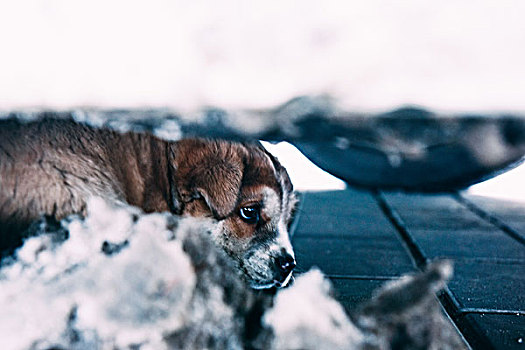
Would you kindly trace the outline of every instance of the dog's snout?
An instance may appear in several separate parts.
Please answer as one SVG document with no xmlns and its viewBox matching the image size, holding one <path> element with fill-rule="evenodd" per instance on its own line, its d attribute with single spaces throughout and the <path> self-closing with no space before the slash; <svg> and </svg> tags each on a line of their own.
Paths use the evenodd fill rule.
<svg viewBox="0 0 525 350">
<path fill-rule="evenodd" d="M 296 265 L 294 258 L 289 254 L 288 253 L 284 253 L 284 254 L 277 257 L 275 262 L 276 266 L 280 273 L 285 279 L 295 267 Z"/>
</svg>

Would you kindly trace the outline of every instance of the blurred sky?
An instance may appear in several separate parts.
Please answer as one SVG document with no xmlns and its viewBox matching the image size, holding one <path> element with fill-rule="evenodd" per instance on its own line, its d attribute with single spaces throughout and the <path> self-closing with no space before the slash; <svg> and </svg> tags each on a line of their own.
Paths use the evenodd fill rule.
<svg viewBox="0 0 525 350">
<path fill-rule="evenodd" d="M 172 107 L 184 111 L 208 105 L 224 108 L 272 107 L 298 95 L 331 95 L 341 107 L 350 110 L 380 111 L 408 104 L 420 105 L 438 111 L 525 111 L 525 1 L 519 0 L 366 1 L 300 0 L 289 1 L 187 0 L 2 0 L 0 6 L 0 109 L 31 107 L 69 108 L 79 106 L 122 107 Z M 514 194 L 517 187 L 510 174 L 506 182 Z M 483 192 L 487 187 L 479 186 L 476 191 Z M 323 185 L 329 180 L 312 181 Z"/>
<path fill-rule="evenodd" d="M 348 109 L 383 110 L 405 104 L 418 104 L 437 110 L 525 110 L 525 2 L 521 0 L 364 1 L 302 0 L 285 1 L 201 0 L 2 0 L 0 4 L 0 109 L 27 106 L 65 107 L 83 105 L 122 107 L 145 106 L 169 106 L 181 108 L 209 105 L 226 108 L 266 107 L 282 103 L 298 95 L 330 94 Z"/>
</svg>

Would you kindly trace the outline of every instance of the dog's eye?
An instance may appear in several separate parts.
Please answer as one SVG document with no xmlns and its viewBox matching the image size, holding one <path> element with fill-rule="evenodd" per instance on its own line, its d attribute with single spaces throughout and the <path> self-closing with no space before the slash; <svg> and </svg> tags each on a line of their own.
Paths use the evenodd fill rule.
<svg viewBox="0 0 525 350">
<path fill-rule="evenodd" d="M 257 224 L 259 220 L 259 213 L 260 209 L 257 207 L 244 207 L 240 209 L 239 214 L 240 218 L 244 221 L 249 224 Z"/>
</svg>

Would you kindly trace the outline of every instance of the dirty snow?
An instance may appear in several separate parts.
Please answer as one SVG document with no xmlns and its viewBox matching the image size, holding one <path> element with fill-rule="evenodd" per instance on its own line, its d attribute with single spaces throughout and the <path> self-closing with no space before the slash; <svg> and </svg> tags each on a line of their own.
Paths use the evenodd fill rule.
<svg viewBox="0 0 525 350">
<path fill-rule="evenodd" d="M 264 322 L 274 330 L 276 336 L 273 345 L 274 349 L 341 349 L 348 348 L 348 344 L 360 344 L 363 340 L 363 335 L 350 321 L 341 305 L 329 295 L 330 285 L 319 270 L 314 269 L 307 274 L 297 278 L 293 288 L 283 290 L 276 296 L 274 307 L 267 312 L 264 317 Z"/>
<path fill-rule="evenodd" d="M 137 210 L 129 207 L 111 207 L 100 199 L 91 201 L 89 207 L 90 213 L 85 222 L 75 218 L 68 226 L 70 237 L 61 244 L 53 243 L 51 235 L 30 238 L 18 252 L 16 262 L 3 268 L 0 283 L 0 301 L 2 312 L 10 317 L 1 318 L 0 349 L 26 349 L 36 345 L 36 350 L 53 346 L 68 348 L 74 344 L 70 342 L 71 332 L 77 333 L 77 347 L 84 346 L 95 348 L 101 343 L 105 349 L 112 345 L 122 348 L 135 343 L 140 344 L 146 340 L 150 343 L 158 342 L 166 329 L 174 329 L 181 326 L 185 305 L 189 303 L 196 280 L 190 260 L 183 252 L 181 240 L 167 240 L 173 234 L 166 229 L 167 217 L 163 214 L 154 214 L 142 217 L 135 223 L 132 218 L 137 216 Z M 113 257 L 100 252 L 104 242 L 120 243 L 129 242 L 127 247 Z"/>
<path fill-rule="evenodd" d="M 160 349 L 241 349 L 252 346 L 263 349 L 286 349 L 299 347 L 306 349 L 360 349 L 371 344 L 384 344 L 387 339 L 353 323 L 331 295 L 329 283 L 317 269 L 297 277 L 294 285 L 275 294 L 256 292 L 248 287 L 234 262 L 212 242 L 210 232 L 213 222 L 203 219 L 177 218 L 166 213 L 144 214 L 132 207 L 107 203 L 94 197 L 88 204 L 87 218 L 72 217 L 64 220 L 58 229 L 41 222 L 39 236 L 28 238 L 14 258 L 6 262 L 0 270 L 0 308 L 4 317 L 0 317 L 0 349 L 126 349 L 131 347 L 139 350 Z M 439 310 L 429 315 L 427 304 L 422 309 L 418 299 L 434 301 L 433 291 L 448 277 L 433 274 L 433 279 L 407 277 L 405 283 L 412 292 L 423 291 L 414 303 L 398 310 L 397 315 L 402 315 L 406 310 L 429 319 L 442 317 Z M 368 312 L 365 317 L 380 320 L 380 308 L 377 314 Z M 376 299 L 385 305 L 381 295 L 392 293 L 387 287 Z M 394 300 L 407 301 L 394 293 Z M 403 294 L 403 287 L 398 287 L 395 292 Z M 450 339 L 438 338 L 443 344 Z"/>
</svg>

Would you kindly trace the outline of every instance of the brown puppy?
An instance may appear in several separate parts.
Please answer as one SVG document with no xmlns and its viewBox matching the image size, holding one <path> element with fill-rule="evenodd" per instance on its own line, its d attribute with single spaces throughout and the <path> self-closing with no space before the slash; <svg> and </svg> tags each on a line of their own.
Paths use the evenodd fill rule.
<svg viewBox="0 0 525 350">
<path fill-rule="evenodd" d="M 111 201 L 127 203 L 139 207 L 146 212 L 158 212 L 169 211 L 175 214 L 217 219 L 213 237 L 239 264 L 254 289 L 287 285 L 295 264 L 287 228 L 295 202 L 290 180 L 286 171 L 273 156 L 258 144 L 239 143 L 215 140 L 188 139 L 168 143 L 149 134 L 130 133 L 121 134 L 112 130 L 95 128 L 69 120 L 45 119 L 25 124 L 15 120 L 0 121 L 0 236 L 6 246 L 18 238 L 12 232 L 20 232 L 42 215 L 49 215 L 59 219 L 75 213 L 84 214 L 87 200 L 93 196 L 99 196 Z"/>
</svg>

